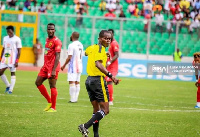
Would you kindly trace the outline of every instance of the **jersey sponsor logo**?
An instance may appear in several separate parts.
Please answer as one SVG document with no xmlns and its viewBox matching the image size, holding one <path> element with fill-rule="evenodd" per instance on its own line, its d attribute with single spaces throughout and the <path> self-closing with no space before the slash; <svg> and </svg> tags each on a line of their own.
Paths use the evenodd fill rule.
<svg viewBox="0 0 200 137">
<path fill-rule="evenodd" d="M 45 50 L 44 54 L 47 54 L 50 49 L 51 48 L 45 48 Z"/>
<path fill-rule="evenodd" d="M 5 53 L 5 57 L 10 57 L 10 54 L 9 53 Z"/>
<path fill-rule="evenodd" d="M 51 47 L 53 44 L 51 41 L 48 46 L 49 47 Z"/>
</svg>

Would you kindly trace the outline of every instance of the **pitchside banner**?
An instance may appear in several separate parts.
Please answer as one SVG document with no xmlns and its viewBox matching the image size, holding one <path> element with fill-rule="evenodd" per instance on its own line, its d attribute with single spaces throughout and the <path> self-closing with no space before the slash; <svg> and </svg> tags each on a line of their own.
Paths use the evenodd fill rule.
<svg viewBox="0 0 200 137">
<path fill-rule="evenodd" d="M 142 60 L 124 59 L 119 59 L 119 69 L 118 76 L 123 77 L 141 78 L 150 79 L 168 80 L 187 81 L 195 81 L 195 68 L 198 69 L 198 65 L 192 65 L 192 63 L 178 63 L 170 62 L 152 61 Z M 83 74 L 86 74 L 87 57 L 83 57 Z"/>
</svg>

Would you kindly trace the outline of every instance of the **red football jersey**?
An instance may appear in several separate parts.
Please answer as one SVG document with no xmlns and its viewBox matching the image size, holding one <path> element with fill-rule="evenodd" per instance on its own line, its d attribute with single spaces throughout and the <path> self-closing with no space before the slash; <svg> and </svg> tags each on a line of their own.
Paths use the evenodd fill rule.
<svg viewBox="0 0 200 137">
<path fill-rule="evenodd" d="M 46 40 L 45 48 L 44 59 L 44 63 L 43 67 L 47 68 L 50 71 L 52 71 L 55 61 L 56 56 L 56 52 L 61 52 L 62 43 L 55 35 L 54 37 L 50 39 L 48 37 Z M 60 61 L 56 69 L 56 71 L 59 71 L 60 67 Z"/>
<path fill-rule="evenodd" d="M 111 58 L 110 56 L 111 60 L 113 58 L 115 54 L 114 53 L 119 51 L 119 47 L 118 43 L 114 38 L 113 41 L 111 43 L 108 51 L 109 51 Z M 112 72 L 113 71 L 118 72 L 118 59 L 117 59 L 109 65 L 107 69 L 108 71 Z M 109 62 L 109 59 L 108 60 Z"/>
</svg>

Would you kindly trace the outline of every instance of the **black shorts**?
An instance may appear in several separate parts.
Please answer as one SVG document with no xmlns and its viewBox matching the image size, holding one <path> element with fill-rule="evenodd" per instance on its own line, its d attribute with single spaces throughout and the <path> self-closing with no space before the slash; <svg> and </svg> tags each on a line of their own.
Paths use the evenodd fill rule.
<svg viewBox="0 0 200 137">
<path fill-rule="evenodd" d="M 97 100 L 97 102 L 109 102 L 109 95 L 107 85 L 105 80 L 103 76 L 88 76 L 86 81 L 85 83 L 88 94 L 91 102 L 95 100 Z"/>
</svg>

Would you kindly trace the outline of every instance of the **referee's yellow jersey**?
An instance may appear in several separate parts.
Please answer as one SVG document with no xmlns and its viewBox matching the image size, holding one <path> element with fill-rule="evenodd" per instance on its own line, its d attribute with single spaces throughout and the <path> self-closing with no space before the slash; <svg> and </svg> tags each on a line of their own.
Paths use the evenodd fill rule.
<svg viewBox="0 0 200 137">
<path fill-rule="evenodd" d="M 96 45 L 92 45 L 90 46 L 86 49 L 85 53 L 88 57 L 87 68 L 87 72 L 89 76 L 105 76 L 104 72 L 103 74 L 97 67 L 96 68 L 95 61 L 101 60 L 104 67 L 106 67 L 107 56 L 106 53 L 105 48 L 104 46 Z"/>
</svg>

